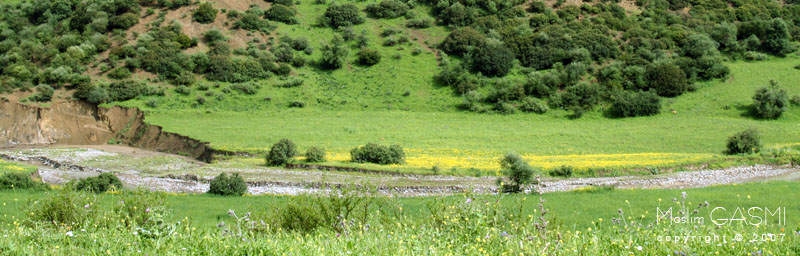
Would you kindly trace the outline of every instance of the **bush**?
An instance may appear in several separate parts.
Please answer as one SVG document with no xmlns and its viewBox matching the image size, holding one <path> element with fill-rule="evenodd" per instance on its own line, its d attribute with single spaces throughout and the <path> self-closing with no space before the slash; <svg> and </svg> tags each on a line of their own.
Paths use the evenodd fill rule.
<svg viewBox="0 0 800 256">
<path fill-rule="evenodd" d="M 405 154 L 402 148 L 397 145 L 392 145 L 388 147 L 371 143 L 370 143 L 362 147 L 356 147 L 350 151 L 352 161 L 359 163 L 372 163 L 384 165 L 391 164 L 403 164 L 405 161 Z"/>
<path fill-rule="evenodd" d="M 649 82 L 649 88 L 656 90 L 658 96 L 671 97 L 677 96 L 688 90 L 688 84 L 685 73 L 676 65 L 668 63 L 660 63 L 652 66 L 647 69 L 647 75 Z"/>
<path fill-rule="evenodd" d="M 0 190 L 13 189 L 26 189 L 45 190 L 50 189 L 48 185 L 44 183 L 35 181 L 31 177 L 31 173 L 11 172 L 8 173 L 4 173 L 0 178 Z"/>
<path fill-rule="evenodd" d="M 226 196 L 240 196 L 247 192 L 247 185 L 242 177 L 238 173 L 234 173 L 229 176 L 224 173 L 221 173 L 213 179 L 210 183 L 208 193 L 217 195 Z"/>
<path fill-rule="evenodd" d="M 216 29 L 217 28 L 213 28 L 203 33 L 203 41 L 210 45 L 219 42 L 226 41 L 227 39 L 220 30 Z"/>
<path fill-rule="evenodd" d="M 66 226 L 78 228 L 85 225 L 98 224 L 96 223 L 89 223 L 93 211 L 92 206 L 96 206 L 95 201 L 95 197 L 84 194 L 86 193 L 77 192 L 68 187 L 51 196 L 42 198 L 32 202 L 29 209 L 26 212 L 30 213 L 30 220 L 61 227 Z"/>
<path fill-rule="evenodd" d="M 342 38 L 337 35 L 332 40 L 329 44 L 324 46 L 322 49 L 322 57 L 319 63 L 323 68 L 330 69 L 338 69 L 343 66 L 348 53 L 347 49 Z"/>
<path fill-rule="evenodd" d="M 295 10 L 285 5 L 279 4 L 275 4 L 265 12 L 265 16 L 270 20 L 282 22 L 288 24 L 294 24 L 298 23 L 297 19 L 295 18 L 296 12 Z"/>
<path fill-rule="evenodd" d="M 305 156 L 306 157 L 305 161 L 308 162 L 324 162 L 326 153 L 323 149 L 315 147 L 311 147 L 306 151 Z"/>
<path fill-rule="evenodd" d="M 421 18 L 408 20 L 407 24 L 406 22 L 406 27 L 413 28 L 427 28 L 432 26 L 434 22 L 434 20 L 426 17 L 427 18 Z"/>
<path fill-rule="evenodd" d="M 571 177 L 573 174 L 573 168 L 570 166 L 561 166 L 550 171 L 548 175 L 555 177 Z"/>
<path fill-rule="evenodd" d="M 107 102 L 110 98 L 108 91 L 105 88 L 97 86 L 93 86 L 93 87 L 89 92 L 88 97 L 87 95 L 86 101 L 93 104 L 99 104 Z"/>
<path fill-rule="evenodd" d="M 549 111 L 549 107 L 547 105 L 544 101 L 531 97 L 527 97 L 522 100 L 522 101 L 519 107 L 519 110 L 525 112 L 530 112 L 538 114 L 543 114 Z"/>
<path fill-rule="evenodd" d="M 290 108 L 304 108 L 306 104 L 302 101 L 291 101 L 289 105 Z"/>
<path fill-rule="evenodd" d="M 322 19 L 324 24 L 329 26 L 335 28 L 350 26 L 360 24 L 365 22 L 365 18 L 359 15 L 359 11 L 357 6 L 351 3 L 345 4 L 333 4 L 329 6 L 326 10 Z"/>
<path fill-rule="evenodd" d="M 118 80 L 127 79 L 131 77 L 131 72 L 127 68 L 121 67 L 115 69 L 108 73 L 108 77 L 112 79 Z"/>
<path fill-rule="evenodd" d="M 134 13 L 129 12 L 121 15 L 116 16 L 109 18 L 109 29 L 121 29 L 125 30 L 133 26 L 138 23 L 138 15 Z"/>
<path fill-rule="evenodd" d="M 113 101 L 124 101 L 136 98 L 143 93 L 146 88 L 145 84 L 141 82 L 130 80 L 122 81 L 111 83 L 108 88 L 108 92 L 109 98 Z"/>
<path fill-rule="evenodd" d="M 472 49 L 481 48 L 485 44 L 486 40 L 482 34 L 470 27 L 466 27 L 457 29 L 450 33 L 442 42 L 439 46 L 439 49 L 443 50 L 447 54 L 460 56 L 468 52 Z"/>
<path fill-rule="evenodd" d="M 790 100 L 790 104 L 794 106 L 800 106 L 800 95 L 797 95 L 793 96 Z"/>
<path fill-rule="evenodd" d="M 504 44 L 487 44 L 482 47 L 477 49 L 476 50 L 469 60 L 474 70 L 478 71 L 487 76 L 495 76 L 500 77 L 505 76 L 513 67 L 514 55 Z"/>
<path fill-rule="evenodd" d="M 74 187 L 76 190 L 80 190 L 92 192 L 97 193 L 102 193 L 107 191 L 113 188 L 120 190 L 124 187 L 118 177 L 113 174 L 109 173 L 103 173 L 97 176 L 81 179 L 75 183 Z"/>
<path fill-rule="evenodd" d="M 774 81 L 771 81 L 771 85 L 769 87 L 765 87 L 758 89 L 753 97 L 753 110 L 756 117 L 773 119 L 780 117 L 787 108 L 789 104 L 788 99 L 787 92 L 779 87 Z"/>
<path fill-rule="evenodd" d="M 500 162 L 502 173 L 506 176 L 506 181 L 498 180 L 500 184 L 500 188 L 503 193 L 518 193 L 523 191 L 523 186 L 530 184 L 534 177 L 535 171 L 522 157 L 514 153 L 507 153 Z"/>
<path fill-rule="evenodd" d="M 46 102 L 51 100 L 53 95 L 54 95 L 54 90 L 51 86 L 43 84 L 41 84 L 36 87 L 37 94 L 32 97 L 33 100 L 41 102 Z"/>
<path fill-rule="evenodd" d="M 193 20 L 199 23 L 207 24 L 214 22 L 219 11 L 213 7 L 211 3 L 203 3 L 193 12 L 192 16 Z"/>
<path fill-rule="evenodd" d="M 409 11 L 409 7 L 406 3 L 396 0 L 384 0 L 377 4 L 368 4 L 365 10 L 370 16 L 377 18 L 395 18 L 403 16 Z"/>
<path fill-rule="evenodd" d="M 286 139 L 282 139 L 273 145 L 270 150 L 266 158 L 267 164 L 271 166 L 281 166 L 286 164 L 292 160 L 292 159 L 297 153 L 296 145 L 290 140 Z"/>
<path fill-rule="evenodd" d="M 231 86 L 231 88 L 238 91 L 248 95 L 252 95 L 256 94 L 259 88 L 250 83 L 239 83 Z"/>
<path fill-rule="evenodd" d="M 652 91 L 642 92 L 628 92 L 626 91 L 614 98 L 609 112 L 612 116 L 619 117 L 625 117 L 646 116 L 655 115 L 660 113 L 661 105 L 660 99 L 658 95 Z"/>
<path fill-rule="evenodd" d="M 357 60 L 359 64 L 367 66 L 371 66 L 379 63 L 381 59 L 381 55 L 380 54 L 377 50 L 364 48 L 359 51 Z"/>
<path fill-rule="evenodd" d="M 746 154 L 755 153 L 759 152 L 761 147 L 760 136 L 759 132 L 755 129 L 751 128 L 741 132 L 729 137 L 727 144 L 727 150 L 723 153 L 730 154 Z"/>
<path fill-rule="evenodd" d="M 598 85 L 581 82 L 576 85 L 566 88 L 565 92 L 561 94 L 561 106 L 568 109 L 576 109 L 587 110 L 592 108 L 600 102 L 601 93 Z"/>
</svg>

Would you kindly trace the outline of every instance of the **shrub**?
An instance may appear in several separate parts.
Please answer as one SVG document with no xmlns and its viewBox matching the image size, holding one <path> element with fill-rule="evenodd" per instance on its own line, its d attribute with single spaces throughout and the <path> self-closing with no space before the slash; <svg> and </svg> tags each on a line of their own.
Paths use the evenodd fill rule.
<svg viewBox="0 0 800 256">
<path fill-rule="evenodd" d="M 407 24 L 406 22 L 406 27 L 413 28 L 427 28 L 432 26 L 434 22 L 434 20 L 426 17 L 427 18 L 420 18 L 408 20 Z"/>
<path fill-rule="evenodd" d="M 136 98 L 143 93 L 146 88 L 145 84 L 141 82 L 130 80 L 125 80 L 111 83 L 108 88 L 108 92 L 109 98 L 113 101 L 124 101 Z"/>
<path fill-rule="evenodd" d="M 242 15 L 242 17 L 233 24 L 233 28 L 238 29 L 242 29 L 250 31 L 259 31 L 267 33 L 271 31 L 275 27 L 266 20 L 260 18 L 261 11 L 256 8 L 251 8 Z"/>
<path fill-rule="evenodd" d="M 270 150 L 267 156 L 266 161 L 268 165 L 273 166 L 281 166 L 287 164 L 297 153 L 296 145 L 290 140 L 286 139 L 282 139 L 273 145 Z"/>
<path fill-rule="evenodd" d="M 729 154 L 746 154 L 755 153 L 759 152 L 761 147 L 760 136 L 759 132 L 755 129 L 751 128 L 736 134 L 728 138 L 727 149 L 724 153 Z"/>
<path fill-rule="evenodd" d="M 461 56 L 473 49 L 481 48 L 485 43 L 486 39 L 482 34 L 470 27 L 466 27 L 457 29 L 450 33 L 442 42 L 439 46 L 439 48 L 448 54 Z"/>
<path fill-rule="evenodd" d="M 296 12 L 295 10 L 285 5 L 279 4 L 275 4 L 265 12 L 265 16 L 270 20 L 282 22 L 288 24 L 294 24 L 298 23 L 297 19 L 295 18 Z"/>
<path fill-rule="evenodd" d="M 289 105 L 290 108 L 304 108 L 305 106 L 305 102 L 301 101 L 291 101 Z"/>
<path fill-rule="evenodd" d="M 601 93 L 598 85 L 581 82 L 576 85 L 566 88 L 565 92 L 561 94 L 561 106 L 570 109 L 579 109 L 586 110 L 592 108 L 600 102 Z"/>
<path fill-rule="evenodd" d="M 482 47 L 477 49 L 476 50 L 469 60 L 473 70 L 476 70 L 487 76 L 496 76 L 501 77 L 506 75 L 511 69 L 513 67 L 514 55 L 504 44 L 487 44 Z"/>
<path fill-rule="evenodd" d="M 570 166 L 561 166 L 550 171 L 548 175 L 555 177 L 571 177 L 573 174 L 573 168 Z"/>
<path fill-rule="evenodd" d="M 213 7 L 211 3 L 203 3 L 193 12 L 192 16 L 193 20 L 200 23 L 206 24 L 214 22 L 219 11 Z"/>
<path fill-rule="evenodd" d="M 473 23 L 477 14 L 475 9 L 470 7 L 466 7 L 457 1 L 456 3 L 445 9 L 442 12 L 439 16 L 444 24 L 460 27 L 467 26 Z"/>
<path fill-rule="evenodd" d="M 329 69 L 339 69 L 344 65 L 344 61 L 347 56 L 348 52 L 346 47 L 342 38 L 338 36 L 335 36 L 330 43 L 322 48 L 322 57 L 319 64 L 324 68 Z"/>
<path fill-rule="evenodd" d="M 88 222 L 94 210 L 92 208 L 95 204 L 96 197 L 90 196 L 80 192 L 77 192 L 68 187 L 51 196 L 45 197 L 32 202 L 29 209 L 26 212 L 30 213 L 30 220 L 39 222 L 56 226 L 61 226 L 80 227 L 84 225 L 98 224 Z"/>
<path fill-rule="evenodd" d="M 660 113 L 661 105 L 659 96 L 651 90 L 646 92 L 623 92 L 613 99 L 611 107 L 608 112 L 615 117 L 624 117 L 647 116 L 654 115 Z"/>
<path fill-rule="evenodd" d="M 131 72 L 126 68 L 121 67 L 115 69 L 108 73 L 108 77 L 112 79 L 118 80 L 127 79 L 131 77 Z"/>
<path fill-rule="evenodd" d="M 658 96 L 671 97 L 677 96 L 688 90 L 688 84 L 685 73 L 676 65 L 668 63 L 660 63 L 649 67 L 647 70 L 647 75 L 649 82 L 649 88 L 656 90 Z"/>
<path fill-rule="evenodd" d="M 538 114 L 543 114 L 550 110 L 549 109 L 549 108 L 545 102 L 541 100 L 531 97 L 527 97 L 522 100 L 522 101 L 518 109 L 524 112 L 530 112 Z"/>
<path fill-rule="evenodd" d="M 0 190 L 11 189 L 26 189 L 45 190 L 50 189 L 48 185 L 44 183 L 35 181 L 31 177 L 30 173 L 13 172 L 9 172 L 3 174 L 0 178 Z"/>
<path fill-rule="evenodd" d="M 122 29 L 124 30 L 129 28 L 133 26 L 137 23 L 138 23 L 138 15 L 134 13 L 129 12 L 121 15 L 115 16 L 110 18 L 109 21 L 109 28 L 114 29 Z"/>
<path fill-rule="evenodd" d="M 535 171 L 524 159 L 517 154 L 508 152 L 500 162 L 502 173 L 506 176 L 506 181 L 499 180 L 501 191 L 505 193 L 517 193 L 523 191 L 523 186 L 531 183 L 534 177 Z"/>
<path fill-rule="evenodd" d="M 326 10 L 322 19 L 325 24 L 331 27 L 336 28 L 355 25 L 360 24 L 365 22 L 365 19 L 359 15 L 359 11 L 357 6 L 351 3 L 345 4 L 333 4 L 329 6 Z"/>
<path fill-rule="evenodd" d="M 406 3 L 396 0 L 384 0 L 377 4 L 368 4 L 365 10 L 370 16 L 377 18 L 395 18 L 403 16 L 409 11 L 409 7 Z"/>
<path fill-rule="evenodd" d="M 352 161 L 359 163 L 372 163 L 384 165 L 391 164 L 403 164 L 405 161 L 405 154 L 402 148 L 397 145 L 392 145 L 388 147 L 371 143 L 369 143 L 364 146 L 355 148 L 350 151 Z"/>
<path fill-rule="evenodd" d="M 87 95 L 86 101 L 93 104 L 99 104 L 107 102 L 110 98 L 108 91 L 105 88 L 97 86 L 93 86 L 93 87 L 89 92 L 88 97 Z"/>
<path fill-rule="evenodd" d="M 123 186 L 121 182 L 118 177 L 113 174 L 109 173 L 103 173 L 97 176 L 80 179 L 74 186 L 75 189 L 97 193 L 102 193 L 107 191 L 113 188 L 122 190 Z"/>
<path fill-rule="evenodd" d="M 247 185 L 242 177 L 238 173 L 234 173 L 229 176 L 224 173 L 221 173 L 213 179 L 210 183 L 208 193 L 217 195 L 226 196 L 240 196 L 247 192 Z"/>
<path fill-rule="evenodd" d="M 772 81 L 769 87 L 765 87 L 758 89 L 753 97 L 753 110 L 755 115 L 761 118 L 768 118 L 772 119 L 780 117 L 789 105 L 787 92 L 779 87 L 776 82 Z"/>
<path fill-rule="evenodd" d="M 220 30 L 216 29 L 217 28 L 213 28 L 203 33 L 203 41 L 207 43 L 208 44 L 214 44 L 218 42 L 226 41 L 227 39 Z"/>
<path fill-rule="evenodd" d="M 306 151 L 305 156 L 305 161 L 310 162 L 324 162 L 326 153 L 323 149 L 315 147 L 311 147 Z"/>
<path fill-rule="evenodd" d="M 36 87 L 37 94 L 33 96 L 33 100 L 41 102 L 46 102 L 51 100 L 54 93 L 54 89 L 50 85 L 41 84 Z"/>
<path fill-rule="evenodd" d="M 233 85 L 232 84 L 231 88 L 238 91 L 248 95 L 252 95 L 256 94 L 259 88 L 250 83 L 238 83 Z"/>
<path fill-rule="evenodd" d="M 796 106 L 800 106 L 800 95 L 796 95 L 794 96 L 789 100 L 791 105 Z"/>
<path fill-rule="evenodd" d="M 380 54 L 377 50 L 364 48 L 359 51 L 357 60 L 359 64 L 367 66 L 371 66 L 376 64 L 380 62 L 381 58 Z"/>
</svg>

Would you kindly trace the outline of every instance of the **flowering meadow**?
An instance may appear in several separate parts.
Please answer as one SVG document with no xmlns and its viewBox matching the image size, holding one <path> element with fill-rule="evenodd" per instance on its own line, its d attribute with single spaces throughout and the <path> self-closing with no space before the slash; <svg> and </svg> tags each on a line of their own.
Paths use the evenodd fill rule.
<svg viewBox="0 0 800 256">
<path fill-rule="evenodd" d="M 773 195 L 790 195 L 797 184 L 793 182 L 773 182 L 683 190 L 606 190 L 596 189 L 541 195 L 461 195 L 415 198 L 402 198 L 379 196 L 366 191 L 346 190 L 326 195 L 221 197 L 205 195 L 172 195 L 143 191 L 114 191 L 96 195 L 64 188 L 47 192 L 11 191 L 0 192 L 2 214 L 0 224 L 0 254 L 7 255 L 322 255 L 796 255 L 800 253 L 799 204 L 795 199 Z M 715 224 L 708 218 L 729 219 L 735 207 L 757 207 L 787 210 L 780 218 L 756 224 L 753 220 Z M 673 217 L 686 218 L 694 223 L 683 223 L 659 214 L 673 208 Z M 719 207 L 728 208 L 723 214 L 710 212 Z M 705 222 L 697 223 L 698 217 L 705 217 Z"/>
</svg>

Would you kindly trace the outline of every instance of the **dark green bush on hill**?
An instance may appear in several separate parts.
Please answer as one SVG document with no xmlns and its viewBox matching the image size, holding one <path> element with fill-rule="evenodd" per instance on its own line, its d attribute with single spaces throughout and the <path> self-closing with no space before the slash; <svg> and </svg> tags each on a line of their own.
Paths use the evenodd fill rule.
<svg viewBox="0 0 800 256">
<path fill-rule="evenodd" d="M 227 39 L 219 29 L 213 28 L 203 33 L 203 41 L 209 44 L 214 44 L 218 42 L 222 42 L 227 40 Z"/>
<path fill-rule="evenodd" d="M 631 92 L 623 91 L 612 100 L 612 104 L 609 112 L 612 116 L 619 117 L 625 117 L 646 116 L 655 115 L 660 113 L 661 107 L 660 97 L 654 91 L 638 92 Z"/>
<path fill-rule="evenodd" d="M 32 96 L 32 100 L 42 102 L 46 102 L 51 100 L 54 93 L 54 89 L 51 86 L 43 84 L 41 84 L 36 87 L 37 94 L 36 94 Z"/>
<path fill-rule="evenodd" d="M 227 196 L 240 196 L 247 192 L 247 185 L 242 177 L 238 173 L 234 173 L 229 176 L 224 173 L 221 173 L 213 179 L 210 183 L 209 189 L 207 193 L 216 195 Z"/>
<path fill-rule="evenodd" d="M 490 43 L 474 50 L 469 60 L 473 70 L 475 70 L 487 76 L 494 77 L 500 77 L 504 76 L 513 68 L 514 60 L 513 54 L 505 45 Z"/>
<path fill-rule="evenodd" d="M 244 12 L 241 18 L 234 22 L 233 28 L 237 29 L 241 29 L 251 31 L 258 31 L 268 33 L 276 27 L 271 24 L 266 20 L 262 19 L 263 11 L 257 7 L 253 7 Z"/>
<path fill-rule="evenodd" d="M 357 55 L 357 60 L 359 64 L 367 66 L 371 66 L 379 63 L 381 59 L 381 55 L 378 51 L 373 49 L 372 49 L 365 48 L 361 49 Z"/>
<path fill-rule="evenodd" d="M 123 14 L 111 17 L 108 21 L 109 28 L 114 29 L 127 29 L 133 26 L 138 23 L 138 14 L 128 12 Z"/>
<path fill-rule="evenodd" d="M 461 56 L 473 49 L 481 48 L 485 45 L 486 39 L 482 34 L 470 27 L 466 27 L 457 29 L 450 33 L 442 42 L 439 46 L 440 49 L 449 54 Z"/>
<path fill-rule="evenodd" d="M 344 65 L 348 52 L 343 39 L 337 35 L 336 35 L 329 44 L 325 45 L 322 49 L 322 57 L 319 62 L 320 66 L 327 69 L 339 69 Z"/>
<path fill-rule="evenodd" d="M 120 81 L 111 83 L 108 87 L 108 91 L 109 97 L 111 101 L 124 101 L 136 98 L 143 93 L 147 86 L 142 82 L 131 80 Z"/>
<path fill-rule="evenodd" d="M 131 73 L 129 69 L 122 67 L 114 69 L 113 70 L 109 72 L 107 76 L 112 79 L 118 80 L 130 78 L 132 74 Z"/>
<path fill-rule="evenodd" d="M 555 177 L 571 177 L 573 174 L 573 168 L 570 166 L 566 166 L 566 165 L 554 169 L 549 172 L 549 175 Z"/>
<path fill-rule="evenodd" d="M 34 181 L 31 177 L 31 173 L 8 172 L 10 173 L 4 173 L 0 178 L 0 190 L 15 189 L 26 189 L 45 190 L 50 189 L 48 185 L 41 182 Z"/>
<path fill-rule="evenodd" d="M 273 145 L 267 155 L 266 160 L 268 165 L 273 166 L 281 166 L 289 163 L 292 159 L 297 153 L 296 145 L 290 140 L 286 139 L 282 139 Z"/>
<path fill-rule="evenodd" d="M 288 24 L 294 24 L 299 23 L 295 17 L 296 11 L 288 6 L 280 4 L 273 4 L 272 7 L 265 12 L 265 16 L 270 20 L 282 22 Z"/>
<path fill-rule="evenodd" d="M 266 2 L 270 2 L 274 4 L 279 4 L 287 6 L 294 6 L 294 0 L 266 0 Z"/>
<path fill-rule="evenodd" d="M 770 81 L 770 86 L 758 89 L 753 97 L 753 104 L 752 106 L 755 116 L 762 118 L 774 119 L 780 117 L 784 111 L 788 108 L 789 102 L 787 92 L 779 87 L 776 82 Z"/>
<path fill-rule="evenodd" d="M 384 165 L 393 164 L 403 164 L 405 161 L 405 154 L 402 148 L 397 145 L 386 146 L 370 143 L 364 146 L 355 148 L 350 151 L 352 161 L 359 163 L 372 163 Z"/>
<path fill-rule="evenodd" d="M 192 17 L 195 22 L 206 24 L 211 23 L 215 20 L 218 13 L 218 10 L 214 8 L 211 3 L 201 3 L 197 9 L 193 12 Z"/>
<path fill-rule="evenodd" d="M 81 179 L 74 184 L 74 188 L 77 190 L 81 190 L 88 191 L 96 193 L 102 193 L 107 191 L 111 189 L 116 189 L 120 190 L 124 187 L 118 177 L 113 174 L 109 173 L 103 173 L 97 176 L 85 178 Z"/>
<path fill-rule="evenodd" d="M 660 63 L 648 67 L 647 72 L 648 81 L 649 81 L 648 87 L 656 91 L 658 95 L 666 97 L 674 97 L 680 95 L 688 90 L 688 83 L 686 79 L 686 74 L 676 65 L 668 63 Z"/>
<path fill-rule="evenodd" d="M 345 4 L 331 4 L 326 10 L 322 19 L 323 24 L 335 28 L 357 25 L 365 22 L 365 18 L 359 15 L 359 11 L 357 6 L 351 3 L 347 3 Z"/>
<path fill-rule="evenodd" d="M 408 12 L 409 6 L 405 3 L 401 1 L 395 0 L 384 0 L 377 4 L 368 4 L 365 10 L 371 17 L 380 18 L 395 18 L 403 16 Z"/>
<path fill-rule="evenodd" d="M 729 137 L 727 144 L 727 150 L 724 152 L 727 154 L 746 154 L 755 153 L 759 152 L 761 147 L 760 136 L 759 132 L 755 129 L 748 129 Z"/>
</svg>

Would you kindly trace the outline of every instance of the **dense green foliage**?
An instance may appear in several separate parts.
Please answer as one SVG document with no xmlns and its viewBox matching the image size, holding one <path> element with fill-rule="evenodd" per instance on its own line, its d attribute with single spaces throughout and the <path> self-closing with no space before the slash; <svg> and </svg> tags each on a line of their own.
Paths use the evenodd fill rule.
<svg viewBox="0 0 800 256">
<path fill-rule="evenodd" d="M 26 172 L 9 172 L 0 175 L 0 190 L 13 189 L 26 189 L 45 190 L 50 189 L 48 185 L 44 183 L 39 181 L 35 181 L 31 178 L 31 174 Z"/>
<path fill-rule="evenodd" d="M 242 177 L 238 173 L 234 173 L 230 175 L 223 173 L 221 173 L 213 179 L 211 181 L 209 184 L 209 188 L 208 193 L 211 194 L 225 196 L 240 196 L 247 192 L 247 185 Z"/>
<path fill-rule="evenodd" d="M 290 162 L 295 155 L 297 155 L 297 149 L 295 144 L 290 140 L 286 139 L 282 139 L 271 147 L 269 152 L 266 158 L 268 165 L 275 166 L 280 166 Z"/>
<path fill-rule="evenodd" d="M 760 151 L 762 146 L 761 143 L 761 136 L 758 130 L 752 128 L 738 133 L 728 138 L 726 154 L 745 154 L 756 153 Z"/>
<path fill-rule="evenodd" d="M 621 92 L 612 102 L 611 109 L 610 107 L 609 112 L 612 116 L 619 117 L 625 117 L 646 116 L 655 115 L 661 112 L 661 100 L 652 90 L 645 92 Z"/>
<path fill-rule="evenodd" d="M 365 17 L 360 16 L 358 7 L 352 3 L 340 4 L 336 4 L 334 3 L 329 6 L 325 12 L 324 16 L 322 18 L 322 23 L 326 25 L 334 28 L 345 27 L 360 24 L 365 22 Z"/>
<path fill-rule="evenodd" d="M 78 180 L 74 185 L 74 189 L 79 190 L 88 191 L 96 193 L 102 193 L 108 191 L 112 189 L 121 190 L 123 187 L 121 182 L 117 176 L 111 173 L 103 173 L 97 176 L 85 178 Z"/>
<path fill-rule="evenodd" d="M 325 158 L 326 154 L 324 150 L 324 149 L 316 147 L 311 147 L 309 148 L 308 148 L 305 154 L 305 160 L 308 162 L 325 162 Z"/>
<path fill-rule="evenodd" d="M 779 87 L 776 82 L 772 81 L 769 87 L 764 87 L 757 90 L 753 97 L 753 110 L 757 117 L 772 119 L 780 117 L 782 114 L 789 107 L 789 101 L 787 92 Z"/>
<path fill-rule="evenodd" d="M 372 143 L 369 143 L 363 146 L 354 148 L 350 151 L 351 161 L 359 163 L 372 163 L 384 165 L 391 164 L 403 164 L 405 161 L 405 154 L 403 149 L 398 145 L 385 146 Z"/>
<path fill-rule="evenodd" d="M 214 22 L 219 11 L 213 7 L 211 3 L 203 3 L 193 12 L 192 16 L 194 21 L 205 24 Z"/>
<path fill-rule="evenodd" d="M 381 59 L 381 56 L 379 52 L 375 50 L 366 48 L 364 48 L 359 51 L 357 55 L 358 59 L 357 58 L 358 63 L 367 66 L 371 66 L 379 63 Z"/>
<path fill-rule="evenodd" d="M 499 180 L 501 192 L 508 193 L 515 193 L 524 192 L 526 186 L 534 180 L 534 176 L 538 172 L 526 162 L 522 157 L 515 153 L 508 153 L 500 160 L 501 172 L 505 175 L 505 180 Z"/>
<path fill-rule="evenodd" d="M 275 4 L 265 12 L 265 16 L 270 20 L 277 21 L 289 24 L 293 24 L 298 23 L 297 19 L 295 17 L 296 11 L 290 7 L 280 4 Z"/>
<path fill-rule="evenodd" d="M 395 18 L 403 16 L 408 12 L 409 6 L 405 3 L 401 1 L 397 0 L 384 0 L 377 4 L 373 4 L 367 5 L 365 10 L 371 17 L 380 18 Z"/>
</svg>

